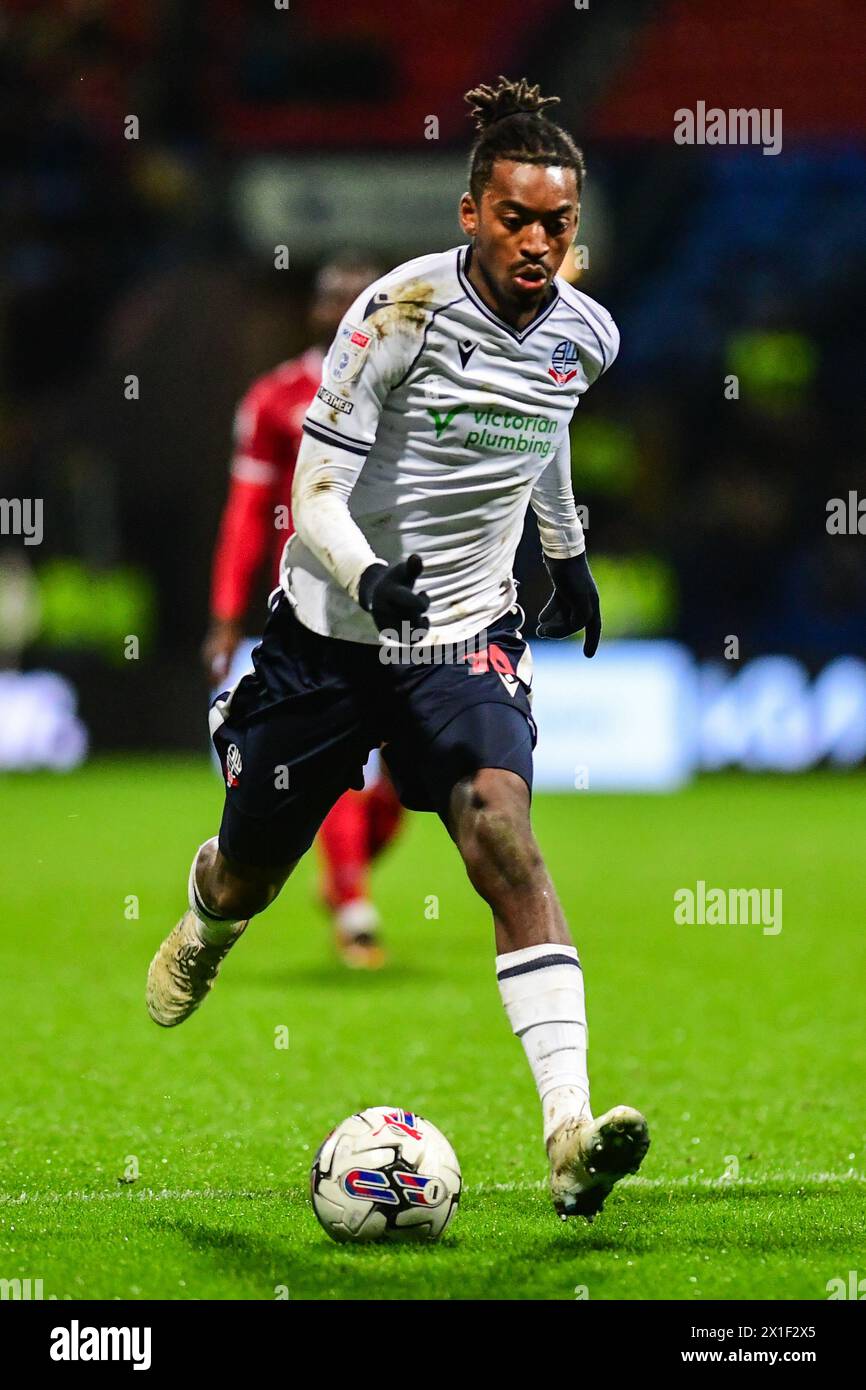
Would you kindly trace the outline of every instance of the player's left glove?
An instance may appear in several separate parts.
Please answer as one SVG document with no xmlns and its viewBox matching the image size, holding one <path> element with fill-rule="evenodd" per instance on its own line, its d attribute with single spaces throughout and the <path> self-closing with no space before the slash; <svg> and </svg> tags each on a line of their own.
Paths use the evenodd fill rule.
<svg viewBox="0 0 866 1390">
<path fill-rule="evenodd" d="M 598 648 L 602 628 L 599 595 L 585 552 L 579 556 L 566 559 L 553 559 L 545 556 L 544 561 L 555 590 L 540 615 L 536 634 L 541 637 L 562 638 L 586 628 L 583 649 L 585 656 L 591 658 Z"/>
</svg>

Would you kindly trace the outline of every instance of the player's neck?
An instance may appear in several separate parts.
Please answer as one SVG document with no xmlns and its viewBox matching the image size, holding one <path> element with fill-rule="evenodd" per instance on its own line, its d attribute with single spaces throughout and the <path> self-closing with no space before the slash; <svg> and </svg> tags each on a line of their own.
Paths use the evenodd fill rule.
<svg viewBox="0 0 866 1390">
<path fill-rule="evenodd" d="M 478 257 L 471 246 L 467 249 L 465 267 L 468 279 L 484 303 L 502 320 L 518 331 L 525 329 L 549 303 L 554 290 L 552 285 L 548 286 L 547 291 L 535 305 L 525 309 L 503 302 L 497 294 L 494 286 L 481 265 Z"/>
</svg>

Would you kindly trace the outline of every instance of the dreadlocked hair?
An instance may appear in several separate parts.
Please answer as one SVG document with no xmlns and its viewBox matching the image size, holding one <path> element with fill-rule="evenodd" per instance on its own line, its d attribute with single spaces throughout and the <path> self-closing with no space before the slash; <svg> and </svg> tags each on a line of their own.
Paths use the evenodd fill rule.
<svg viewBox="0 0 866 1390">
<path fill-rule="evenodd" d="M 568 133 L 544 114 L 546 109 L 560 102 L 557 96 L 542 97 L 538 84 L 533 86 L 524 78 L 514 82 L 500 75 L 496 87 L 482 84 L 466 93 L 465 97 L 479 133 L 470 152 L 469 184 L 473 198 L 478 200 L 490 179 L 494 162 L 498 160 L 572 168 L 576 175 L 578 198 L 581 193 L 585 172 L 583 155 Z"/>
</svg>

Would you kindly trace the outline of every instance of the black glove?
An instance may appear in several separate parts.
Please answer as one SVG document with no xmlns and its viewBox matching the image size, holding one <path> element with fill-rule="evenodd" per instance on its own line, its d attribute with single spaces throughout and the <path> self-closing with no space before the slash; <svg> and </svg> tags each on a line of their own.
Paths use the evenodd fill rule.
<svg viewBox="0 0 866 1390">
<path fill-rule="evenodd" d="M 364 610 L 371 613 L 380 632 L 386 630 L 399 632 L 403 623 L 407 621 L 412 629 L 425 630 L 429 629 L 429 619 L 424 615 L 431 601 L 425 592 L 414 593 L 414 584 L 424 565 L 419 555 L 412 555 L 389 566 L 379 562 L 371 565 L 363 572 L 359 584 L 359 603 Z"/>
<path fill-rule="evenodd" d="M 541 637 L 563 638 L 585 628 L 583 651 L 586 657 L 591 658 L 598 648 L 602 626 L 598 591 L 584 553 L 576 557 L 565 559 L 552 559 L 545 556 L 545 564 L 554 587 L 553 595 L 539 616 L 537 635 Z"/>
</svg>

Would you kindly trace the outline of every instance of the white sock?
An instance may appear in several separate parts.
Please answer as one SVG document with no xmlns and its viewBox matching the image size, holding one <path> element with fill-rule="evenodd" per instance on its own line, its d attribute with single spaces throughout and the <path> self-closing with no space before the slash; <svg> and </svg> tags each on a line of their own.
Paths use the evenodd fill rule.
<svg viewBox="0 0 866 1390">
<path fill-rule="evenodd" d="M 379 915 L 374 905 L 366 899 L 355 899 L 336 909 L 335 920 L 339 929 L 351 938 L 375 933 L 380 927 Z"/>
<path fill-rule="evenodd" d="M 213 837 L 199 848 L 192 863 L 188 884 L 188 898 L 190 908 L 196 918 L 195 929 L 200 941 L 206 946 L 223 946 L 237 933 L 238 922 L 219 917 L 208 909 L 201 896 L 196 879 L 196 871 L 199 854 L 208 845 L 216 843 L 217 837 Z"/>
<path fill-rule="evenodd" d="M 546 943 L 496 956 L 496 968 L 501 997 L 513 1031 L 522 1041 L 542 1104 L 545 1143 L 566 1118 L 591 1116 L 587 1070 L 587 1033 L 583 977 L 576 950 L 573 946 Z"/>
</svg>

